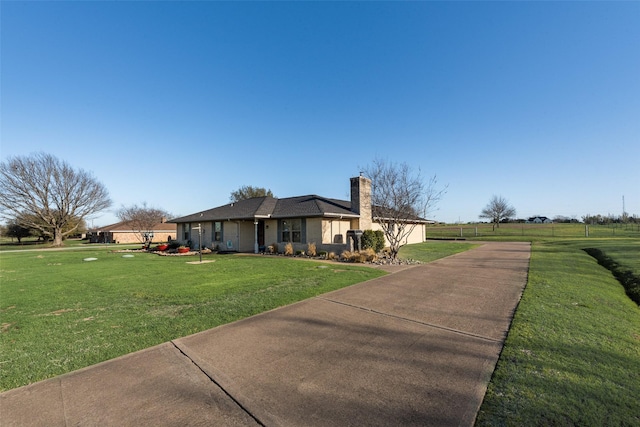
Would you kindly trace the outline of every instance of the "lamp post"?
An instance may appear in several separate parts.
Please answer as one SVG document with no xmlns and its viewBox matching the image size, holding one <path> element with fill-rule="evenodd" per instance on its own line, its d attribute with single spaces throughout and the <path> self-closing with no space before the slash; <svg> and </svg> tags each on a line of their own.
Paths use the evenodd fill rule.
<svg viewBox="0 0 640 427">
<path fill-rule="evenodd" d="M 198 230 L 198 238 L 199 258 L 201 264 L 202 262 L 202 244 L 201 246 L 202 231 L 203 231 L 200 223 L 198 223 L 198 226 L 193 228 L 194 229 Z"/>
</svg>

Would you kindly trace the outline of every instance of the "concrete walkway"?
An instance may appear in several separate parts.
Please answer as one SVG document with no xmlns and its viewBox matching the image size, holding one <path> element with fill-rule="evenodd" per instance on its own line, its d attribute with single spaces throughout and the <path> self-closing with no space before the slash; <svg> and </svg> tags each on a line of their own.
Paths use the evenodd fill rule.
<svg viewBox="0 0 640 427">
<path fill-rule="evenodd" d="M 71 373 L 0 394 L 0 426 L 140 426 L 144 425 L 167 426 L 365 426 L 413 425 L 426 426 L 472 426 L 527 279 L 530 251 L 529 243 L 488 243 L 478 248 L 428 264 L 416 266 L 379 278 L 112 360 Z"/>
</svg>

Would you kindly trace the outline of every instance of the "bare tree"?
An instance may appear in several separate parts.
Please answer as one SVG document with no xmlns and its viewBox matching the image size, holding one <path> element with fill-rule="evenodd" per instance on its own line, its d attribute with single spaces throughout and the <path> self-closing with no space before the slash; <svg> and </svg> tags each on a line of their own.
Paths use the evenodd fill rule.
<svg viewBox="0 0 640 427">
<path fill-rule="evenodd" d="M 482 211 L 479 217 L 489 219 L 493 224 L 493 228 L 499 227 L 500 222 L 516 215 L 516 211 L 514 207 L 510 205 L 508 201 L 501 196 L 494 195 L 488 204 Z"/>
<path fill-rule="evenodd" d="M 435 175 L 425 181 L 422 176 L 420 170 L 414 172 L 406 163 L 396 164 L 380 159 L 375 159 L 372 164 L 363 169 L 364 175 L 371 179 L 371 199 L 373 214 L 377 219 L 390 246 L 391 257 L 396 258 L 400 248 L 405 245 L 408 237 L 419 223 L 425 223 L 427 214 L 432 211 L 446 192 L 447 186 L 437 189 L 437 180 Z"/>
<path fill-rule="evenodd" d="M 0 163 L 0 206 L 4 217 L 18 220 L 22 226 L 38 230 L 44 235 L 53 238 L 53 246 L 62 246 L 63 238 L 75 232 L 84 218 L 107 208 L 112 204 L 106 188 L 89 173 L 81 169 L 75 170 L 65 162 L 47 153 L 38 153 L 27 156 L 17 156 Z"/>
<path fill-rule="evenodd" d="M 230 196 L 231 202 L 236 202 L 256 197 L 262 197 L 266 196 L 270 197 L 274 197 L 272 191 L 264 188 L 259 187 L 247 186 L 246 185 L 241 187 L 237 190 L 232 192 Z"/>
<path fill-rule="evenodd" d="M 155 225 L 165 221 L 170 215 L 163 209 L 147 207 L 146 203 L 143 203 L 142 206 L 134 205 L 127 207 L 123 207 L 116 212 L 116 216 L 123 222 L 127 223 L 133 231 L 138 233 L 139 240 L 149 246 L 153 237 L 151 234 Z"/>
</svg>

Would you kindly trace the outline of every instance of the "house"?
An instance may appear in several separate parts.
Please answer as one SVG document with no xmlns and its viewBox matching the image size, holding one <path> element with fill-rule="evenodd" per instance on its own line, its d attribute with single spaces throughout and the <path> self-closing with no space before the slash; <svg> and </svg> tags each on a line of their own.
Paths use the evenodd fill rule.
<svg viewBox="0 0 640 427">
<path fill-rule="evenodd" d="M 140 243 L 144 242 L 144 238 L 140 230 L 133 230 L 131 225 L 125 221 L 92 230 L 87 233 L 87 237 L 91 243 Z M 171 240 L 175 240 L 177 235 L 177 225 L 166 221 L 164 218 L 162 221 L 154 225 L 151 230 L 144 230 L 154 233 L 151 242 L 167 242 Z"/>
<path fill-rule="evenodd" d="M 371 180 L 362 176 L 351 178 L 351 200 L 347 201 L 311 195 L 284 198 L 258 197 L 231 203 L 208 210 L 173 219 L 169 222 L 177 224 L 177 239 L 194 247 L 211 247 L 223 251 L 250 252 L 258 253 L 265 250 L 267 246 L 277 244 L 281 252 L 286 243 L 292 242 L 295 251 L 306 250 L 309 243 L 315 243 L 318 251 L 339 252 L 350 248 L 356 230 L 381 229 L 380 222 L 385 220 L 371 205 Z M 406 243 L 416 243 L 425 241 L 427 220 L 417 217 L 408 220 L 415 228 L 406 239 Z"/>
<path fill-rule="evenodd" d="M 546 224 L 553 223 L 553 221 L 549 218 L 545 216 L 535 216 L 528 218 L 525 222 L 525 223 L 530 224 Z"/>
</svg>

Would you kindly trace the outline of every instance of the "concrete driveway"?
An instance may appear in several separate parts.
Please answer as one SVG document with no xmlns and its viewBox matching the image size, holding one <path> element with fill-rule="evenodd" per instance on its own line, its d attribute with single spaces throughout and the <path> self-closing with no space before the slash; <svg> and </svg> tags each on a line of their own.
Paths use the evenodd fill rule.
<svg viewBox="0 0 640 427">
<path fill-rule="evenodd" d="M 145 425 L 175 426 L 203 425 L 210 426 L 380 426 L 399 425 L 434 426 L 472 426 L 508 331 L 509 325 L 527 280 L 530 252 L 529 243 L 488 243 L 478 248 L 427 264 L 411 267 L 382 277 L 128 355 L 61 376 L 0 394 L 0 426 L 43 426 L 92 425 L 108 426 Z"/>
</svg>

